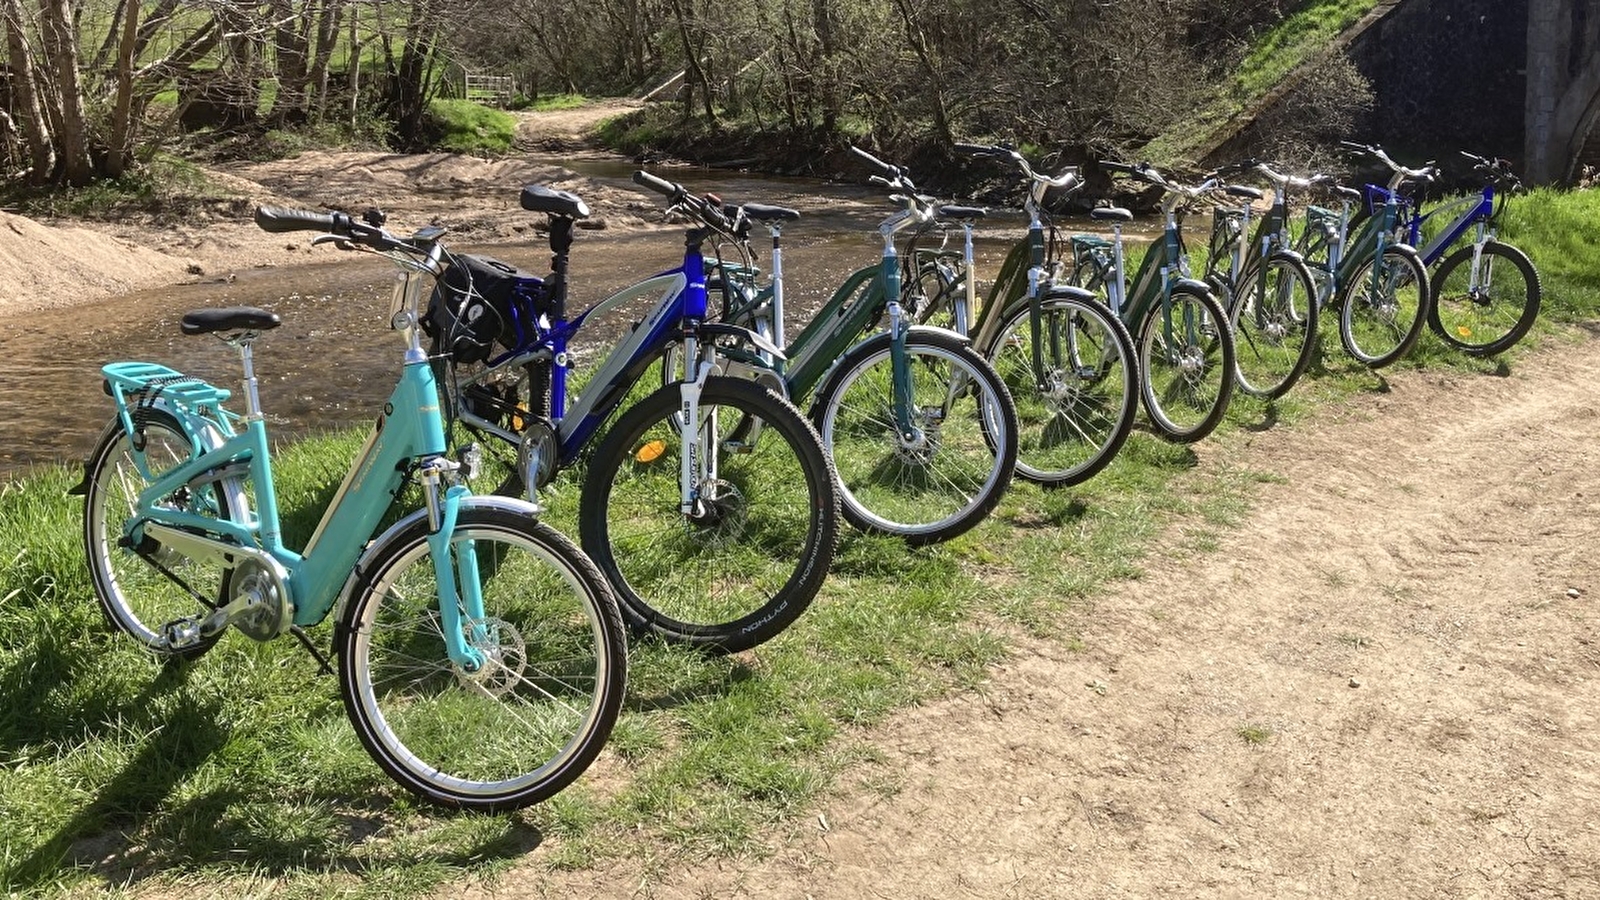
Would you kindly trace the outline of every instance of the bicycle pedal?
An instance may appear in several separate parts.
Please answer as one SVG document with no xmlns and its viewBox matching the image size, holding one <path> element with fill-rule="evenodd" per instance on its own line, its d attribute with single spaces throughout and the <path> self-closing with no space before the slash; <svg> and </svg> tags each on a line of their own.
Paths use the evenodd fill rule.
<svg viewBox="0 0 1600 900">
<path fill-rule="evenodd" d="M 205 636 L 202 622 L 194 617 L 185 617 L 163 624 L 158 630 L 160 636 L 155 644 L 157 650 L 177 652 L 199 645 Z"/>
</svg>

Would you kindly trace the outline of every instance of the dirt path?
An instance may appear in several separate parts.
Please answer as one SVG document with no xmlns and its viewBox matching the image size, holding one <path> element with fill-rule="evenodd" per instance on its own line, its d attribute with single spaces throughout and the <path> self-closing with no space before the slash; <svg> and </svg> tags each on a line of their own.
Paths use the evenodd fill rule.
<svg viewBox="0 0 1600 900">
<path fill-rule="evenodd" d="M 863 738 L 882 750 L 883 762 L 853 774 L 825 807 L 772 837 L 770 858 L 666 866 L 662 876 L 625 864 L 597 873 L 546 875 L 535 858 L 488 890 L 495 896 L 822 897 L 1589 897 L 1600 896 L 1600 646 L 1600 528 L 1593 514 L 1600 489 L 1597 340 L 1589 335 L 1517 362 L 1512 377 L 1400 372 L 1389 393 L 1364 395 L 1294 426 L 1199 447 L 1202 468 L 1232 463 L 1280 478 L 1261 486 L 1253 512 L 1203 557 L 1152 556 L 1143 579 L 1117 587 L 1082 623 L 1083 650 L 1025 638 L 983 691 L 904 712 Z"/>
</svg>

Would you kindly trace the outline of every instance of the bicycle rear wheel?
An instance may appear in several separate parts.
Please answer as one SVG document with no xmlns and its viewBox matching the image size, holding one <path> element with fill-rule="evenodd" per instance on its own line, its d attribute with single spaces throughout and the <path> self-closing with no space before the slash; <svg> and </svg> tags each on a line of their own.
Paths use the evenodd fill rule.
<svg viewBox="0 0 1600 900">
<path fill-rule="evenodd" d="M 1085 482 L 1111 462 L 1131 432 L 1138 405 L 1138 375 L 1133 345 L 1125 326 L 1102 303 L 1071 298 L 1048 298 L 1040 302 L 1043 373 L 1035 373 L 1030 307 L 1025 302 L 1008 315 L 985 354 L 1011 393 L 1017 409 L 1018 437 L 1017 475 L 1039 484 L 1072 485 Z"/>
<path fill-rule="evenodd" d="M 1477 271 L 1473 272 L 1474 246 L 1462 247 L 1445 258 L 1432 275 L 1433 304 L 1429 311 L 1428 324 L 1438 336 L 1453 347 L 1474 356 L 1492 356 L 1512 347 L 1531 329 L 1539 311 L 1542 293 L 1540 278 L 1530 259 L 1518 248 L 1496 241 L 1484 244 Z"/>
<path fill-rule="evenodd" d="M 612 596 L 594 565 L 563 536 L 518 510 L 468 502 L 461 508 L 451 542 L 454 556 L 475 556 L 485 619 L 463 622 L 468 644 L 486 660 L 477 671 L 466 671 L 447 656 L 426 518 L 417 519 L 376 552 L 362 572 L 337 635 L 341 695 L 358 736 L 374 760 L 402 786 L 431 801 L 449 806 L 491 811 L 517 808 L 544 800 L 572 782 L 591 764 L 609 735 L 623 701 L 626 663 L 625 637 Z"/>
<path fill-rule="evenodd" d="M 831 469 L 816 434 L 789 402 L 756 383 L 735 378 L 708 377 L 700 398 L 696 434 L 684 435 L 680 384 L 661 388 L 622 415 L 590 458 L 580 505 L 580 542 L 615 589 L 623 616 L 634 629 L 714 652 L 736 652 L 770 640 L 801 614 L 822 586 L 838 538 L 838 506 Z M 697 454 L 696 510 L 682 512 L 680 474 L 686 440 Z"/>
<path fill-rule="evenodd" d="M 1404 356 L 1416 342 L 1426 321 L 1425 307 L 1432 302 L 1428 274 L 1413 250 L 1391 245 L 1384 250 L 1374 278 L 1374 260 L 1368 259 L 1357 269 L 1345 288 L 1340 314 L 1341 339 L 1351 355 L 1373 369 L 1389 365 Z"/>
<path fill-rule="evenodd" d="M 899 434 L 890 334 L 878 334 L 849 351 L 816 396 L 811 413 L 837 472 L 841 505 L 848 521 L 859 529 L 897 535 L 916 546 L 947 540 L 975 527 L 995 506 L 1010 483 L 1017 454 L 1017 423 L 1012 398 L 993 368 L 957 336 L 938 332 L 908 334 L 905 343 L 910 394 L 908 414 L 912 435 Z"/>
<path fill-rule="evenodd" d="M 1230 321 L 1235 337 L 1236 373 L 1240 389 L 1251 395 L 1264 398 L 1277 398 L 1286 393 L 1304 372 L 1314 352 L 1317 317 L 1316 288 L 1304 263 L 1288 254 L 1276 254 L 1265 260 L 1265 276 L 1259 260 L 1241 275 L 1230 311 Z"/>
<path fill-rule="evenodd" d="M 176 651 L 167 646 L 162 626 L 181 619 L 203 617 L 221 603 L 233 570 L 186 557 L 147 538 L 139 549 L 122 546 L 124 521 L 137 512 L 137 495 L 165 471 L 193 457 L 191 440 L 176 418 L 161 409 L 143 411 L 142 454 L 134 449 L 137 442 L 115 416 L 100 438 L 86 466 L 84 526 L 84 545 L 96 598 L 109 623 L 158 655 L 193 658 L 205 653 L 221 636 L 204 637 Z M 196 488 L 182 487 L 164 500 L 163 506 L 224 520 L 232 520 L 235 512 L 221 483 L 215 482 Z M 140 465 L 141 456 L 152 478 L 146 479 Z"/>
<path fill-rule="evenodd" d="M 1138 339 L 1139 367 L 1145 404 L 1155 429 L 1168 440 L 1183 443 L 1198 441 L 1211 433 L 1220 422 L 1232 398 L 1237 368 L 1235 346 L 1226 315 L 1212 295 L 1181 284 L 1172 287 L 1168 304 L 1157 301 L 1143 319 Z"/>
</svg>

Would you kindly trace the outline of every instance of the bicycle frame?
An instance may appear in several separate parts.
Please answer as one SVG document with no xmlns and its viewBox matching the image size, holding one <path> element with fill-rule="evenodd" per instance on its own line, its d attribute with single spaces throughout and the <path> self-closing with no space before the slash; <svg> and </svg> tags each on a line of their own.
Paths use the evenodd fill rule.
<svg viewBox="0 0 1600 900">
<path fill-rule="evenodd" d="M 1474 244 L 1481 246 L 1495 236 L 1491 224 L 1496 213 L 1495 204 L 1496 195 L 1493 185 L 1486 185 L 1479 196 L 1468 196 L 1445 202 L 1424 213 L 1419 207 L 1403 200 L 1401 207 L 1400 227 L 1407 232 L 1407 242 L 1418 249 L 1418 253 L 1424 264 L 1431 267 L 1445 255 L 1445 251 L 1476 225 Z M 1425 246 L 1421 244 L 1423 222 L 1436 216 L 1446 217 L 1459 211 L 1459 215 L 1447 227 Z"/>
<path fill-rule="evenodd" d="M 303 550 L 297 553 L 283 544 L 266 423 L 260 409 L 248 338 L 237 343 L 244 364 L 247 408 L 242 432 L 233 426 L 238 417 L 217 405 L 229 393 L 210 387 L 210 398 L 188 404 L 159 381 L 177 375 L 172 370 L 140 363 L 113 363 L 103 369 L 124 426 L 132 436 L 138 415 L 129 405 L 159 405 L 178 416 L 198 454 L 159 476 L 139 494 L 135 512 L 122 525 L 127 546 L 138 547 L 147 535 L 191 558 L 214 561 L 230 569 L 245 558 L 264 566 L 274 579 L 297 627 L 320 623 L 346 596 L 364 552 L 384 541 L 369 542 L 410 472 L 419 471 L 426 495 L 430 551 L 436 561 L 451 559 L 450 539 L 459 506 L 470 491 L 457 483 L 440 492 L 442 476 L 457 465 L 445 459 L 446 443 L 434 373 L 416 335 L 416 298 L 438 274 L 440 249 L 435 245 L 426 264 L 389 255 L 407 269 L 396 278 L 391 320 L 403 329 L 408 345 L 400 378 L 372 431 Z M 444 641 L 451 660 L 471 671 L 484 663 L 483 655 L 465 640 L 462 621 L 481 622 L 484 614 L 475 556 L 469 549 L 456 556 L 456 564 L 435 565 Z M 226 492 L 239 519 L 227 520 L 172 508 L 161 501 L 186 487 L 191 490 L 214 484 Z M 147 479 L 153 473 L 138 440 L 133 456 Z M 256 490 L 257 507 L 252 515 L 242 490 L 246 477 Z"/>
</svg>

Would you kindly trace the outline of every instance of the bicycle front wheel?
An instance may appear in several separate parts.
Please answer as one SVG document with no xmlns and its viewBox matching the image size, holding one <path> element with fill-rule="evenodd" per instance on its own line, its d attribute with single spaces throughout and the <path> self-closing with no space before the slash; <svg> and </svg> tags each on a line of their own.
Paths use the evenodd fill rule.
<svg viewBox="0 0 1600 900">
<path fill-rule="evenodd" d="M 623 414 L 591 457 L 580 503 L 580 542 L 616 590 L 623 616 L 634 629 L 715 652 L 736 652 L 770 640 L 801 614 L 821 588 L 838 538 L 838 506 L 829 465 L 815 432 L 788 401 L 756 383 L 734 378 L 708 377 L 701 395 L 695 432 L 685 430 L 679 383 L 658 390 Z M 693 491 L 690 511 L 683 510 L 682 465 L 686 449 L 692 449 Z"/>
<path fill-rule="evenodd" d="M 1432 275 L 1434 303 L 1428 314 L 1430 327 L 1448 344 L 1473 356 L 1492 356 L 1512 347 L 1531 329 L 1540 307 L 1542 292 L 1540 278 L 1530 259 L 1520 250 L 1508 244 L 1492 241 L 1484 245 L 1474 271 L 1474 246 L 1462 247 L 1444 259 Z"/>
<path fill-rule="evenodd" d="M 1168 302 L 1155 302 L 1141 324 L 1138 342 L 1140 375 L 1146 408 L 1157 431 L 1169 441 L 1184 443 L 1198 441 L 1211 433 L 1220 422 L 1232 398 L 1237 364 L 1234 342 L 1225 312 L 1210 294 L 1182 284 L 1172 287 Z"/>
<path fill-rule="evenodd" d="M 1240 278 L 1230 312 L 1230 323 L 1234 332 L 1236 356 L 1236 375 L 1240 389 L 1251 395 L 1268 399 L 1280 397 L 1292 387 L 1308 366 L 1314 350 L 1318 308 L 1315 285 L 1304 263 L 1290 255 L 1276 254 L 1265 260 L 1264 273 L 1261 262 L 1254 263 Z"/>
<path fill-rule="evenodd" d="M 192 443 L 177 419 L 161 409 L 144 410 L 137 439 L 126 431 L 116 416 L 101 436 L 87 464 L 83 542 L 96 598 L 109 623 L 159 656 L 197 657 L 213 646 L 220 636 L 196 637 L 176 650 L 167 643 L 164 626 L 185 619 L 197 622 L 222 602 L 233 571 L 214 563 L 193 560 L 146 537 L 139 548 L 124 546 L 123 527 L 127 519 L 138 512 L 138 495 L 164 472 L 191 459 Z M 183 487 L 161 502 L 164 507 L 224 520 L 233 519 L 234 511 L 219 481 L 194 487 Z"/>
<path fill-rule="evenodd" d="M 408 790 L 442 805 L 490 811 L 518 808 L 547 799 L 577 778 L 593 761 L 609 735 L 623 701 L 626 664 L 625 637 L 612 596 L 593 564 L 566 539 L 549 527 L 509 508 L 463 505 L 450 541 L 455 560 L 473 559 L 485 617 L 476 621 L 461 611 L 467 642 L 485 661 L 471 672 L 448 657 L 426 518 L 420 518 L 381 548 L 359 577 L 337 637 L 341 691 L 348 714 L 363 745 L 382 768 Z"/>
<path fill-rule="evenodd" d="M 1360 266 L 1345 287 L 1340 317 L 1341 338 L 1347 351 L 1354 357 L 1374 369 L 1388 365 L 1403 357 L 1415 343 L 1425 323 L 1425 306 L 1431 302 L 1428 275 L 1414 251 L 1397 246 L 1386 247 L 1374 273 L 1374 260 L 1368 259 Z"/>
<path fill-rule="evenodd" d="M 848 522 L 863 530 L 897 535 L 916 546 L 947 540 L 973 528 L 994 508 L 1009 485 L 1017 454 L 1017 423 L 1012 398 L 991 366 L 954 334 L 913 333 L 905 341 L 908 398 L 903 413 L 911 428 L 908 434 L 899 430 L 891 337 L 884 332 L 850 350 L 815 398 L 812 415 L 838 474 L 841 504 Z"/>
<path fill-rule="evenodd" d="M 1041 301 L 1040 330 L 1042 371 L 1035 372 L 1031 310 L 1025 302 L 1006 318 L 986 354 L 1015 401 L 1018 423 L 1017 475 L 1038 484 L 1073 485 L 1086 481 L 1112 461 L 1131 432 L 1138 405 L 1138 376 L 1132 340 L 1122 322 L 1100 303 L 1070 298 L 1054 298 Z"/>
</svg>

